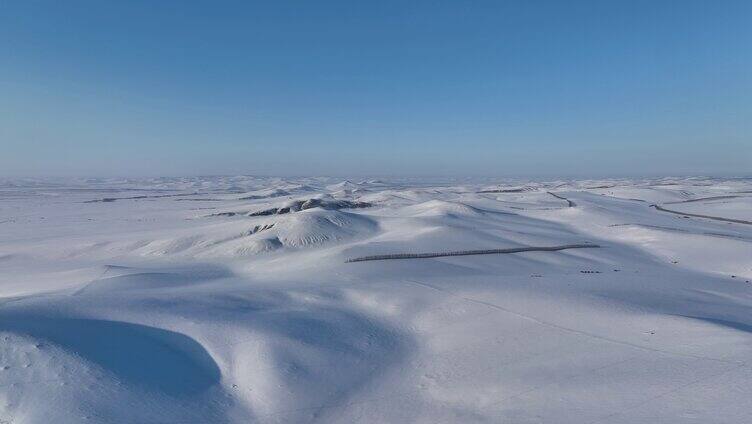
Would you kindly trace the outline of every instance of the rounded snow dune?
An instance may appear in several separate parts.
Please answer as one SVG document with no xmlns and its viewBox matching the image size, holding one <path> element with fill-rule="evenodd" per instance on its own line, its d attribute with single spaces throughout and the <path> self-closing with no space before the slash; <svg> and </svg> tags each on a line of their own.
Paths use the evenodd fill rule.
<svg viewBox="0 0 752 424">
<path fill-rule="evenodd" d="M 195 253 L 208 257 L 217 256 L 230 257 L 252 255 L 273 251 L 284 248 L 307 248 L 332 243 L 347 241 L 369 236 L 377 232 L 379 228 L 378 223 L 373 219 L 363 215 L 335 210 L 311 209 L 267 218 L 262 221 L 250 221 L 254 225 L 242 223 L 243 228 L 267 227 L 260 231 L 247 231 L 243 235 L 212 243 L 211 247 Z"/>
<path fill-rule="evenodd" d="M 403 208 L 403 213 L 407 216 L 419 217 L 423 216 L 430 217 L 440 216 L 453 217 L 477 217 L 482 215 L 482 211 L 472 206 L 460 202 L 456 202 L 440 200 L 431 200 Z"/>
<path fill-rule="evenodd" d="M 100 367 L 123 383 L 137 386 L 150 391 L 160 392 L 175 397 L 198 394 L 219 383 L 220 369 L 202 345 L 184 334 L 138 324 L 106 320 L 79 318 L 53 318 L 28 315 L 0 317 L 0 330 L 52 343 L 77 356 Z"/>
<path fill-rule="evenodd" d="M 299 247 L 318 244 L 331 241 L 345 240 L 370 234 L 376 231 L 378 227 L 377 223 L 370 218 L 357 214 L 338 211 L 318 210 L 313 210 L 297 213 L 282 221 L 275 227 L 277 236 L 283 245 L 290 247 Z"/>
<path fill-rule="evenodd" d="M 76 294 L 98 294 L 107 295 L 113 292 L 122 291 L 177 288 L 189 285 L 203 283 L 223 278 L 230 277 L 232 273 L 221 267 L 204 265 L 200 266 L 189 267 L 172 272 L 168 271 L 155 271 L 146 269 L 142 270 L 134 268 L 108 266 L 105 270 L 105 274 L 99 278 L 92 281 L 76 292 Z M 121 274 L 107 276 L 107 274 Z"/>
<path fill-rule="evenodd" d="M 239 257 L 274 251 L 283 248 L 304 248 L 356 239 L 374 234 L 380 229 L 376 220 L 362 214 L 333 210 L 315 208 L 285 214 L 260 217 L 249 217 L 219 224 L 211 224 L 183 230 L 179 236 L 143 241 L 131 248 L 128 244 L 121 244 L 123 252 L 149 257 L 161 257 L 165 256 L 214 258 L 219 257 Z"/>
</svg>

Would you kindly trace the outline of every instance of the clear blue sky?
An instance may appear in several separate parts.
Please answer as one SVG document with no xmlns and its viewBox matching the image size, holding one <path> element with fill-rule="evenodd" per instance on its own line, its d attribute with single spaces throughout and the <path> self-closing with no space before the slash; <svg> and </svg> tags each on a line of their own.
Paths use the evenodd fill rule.
<svg viewBox="0 0 752 424">
<path fill-rule="evenodd" d="M 555 1 L 203 1 L 64 1 L 4 0 L 0 2 L 0 175 L 156 175 L 243 174 L 574 176 L 662 174 L 752 174 L 752 1 L 633 0 Z"/>
</svg>

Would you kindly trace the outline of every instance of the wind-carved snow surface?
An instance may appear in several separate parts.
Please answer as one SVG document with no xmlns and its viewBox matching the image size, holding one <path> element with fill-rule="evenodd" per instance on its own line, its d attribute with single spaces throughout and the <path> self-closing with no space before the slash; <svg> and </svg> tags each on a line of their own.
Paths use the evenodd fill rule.
<svg viewBox="0 0 752 424">
<path fill-rule="evenodd" d="M 752 423 L 752 223 L 752 180 L 696 178 L 578 181 L 409 180 L 341 180 L 326 178 L 209 177 L 118 180 L 1 180 L 0 184 L 0 423 L 244 423 L 335 422 L 686 423 Z"/>
</svg>

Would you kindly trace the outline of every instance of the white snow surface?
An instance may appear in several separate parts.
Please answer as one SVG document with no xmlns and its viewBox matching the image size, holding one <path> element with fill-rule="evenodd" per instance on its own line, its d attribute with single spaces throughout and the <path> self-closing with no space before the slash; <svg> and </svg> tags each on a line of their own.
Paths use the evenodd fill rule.
<svg viewBox="0 0 752 424">
<path fill-rule="evenodd" d="M 677 178 L 568 181 L 288 178 L 238 176 L 140 179 L 0 180 L 0 423 L 342 423 L 365 422 L 400 423 L 743 423 L 752 422 L 752 196 L 752 179 Z M 346 260 L 376 255 L 575 245 L 599 245 L 588 249 L 352 262 Z M 327 199 L 327 206 L 256 216 L 250 214 L 311 199 Z"/>
</svg>

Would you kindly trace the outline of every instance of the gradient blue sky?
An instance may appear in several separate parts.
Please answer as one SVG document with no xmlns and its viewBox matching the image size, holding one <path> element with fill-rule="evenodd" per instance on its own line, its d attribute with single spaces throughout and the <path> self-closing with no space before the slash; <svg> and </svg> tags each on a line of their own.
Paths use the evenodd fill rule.
<svg viewBox="0 0 752 424">
<path fill-rule="evenodd" d="M 547 1 L 203 1 L 66 1 L 0 0 L 0 176 L 60 175 L 158 175 L 245 174 L 571 176 L 685 174 L 751 174 L 752 165 L 752 1 L 567 0 Z"/>
</svg>

